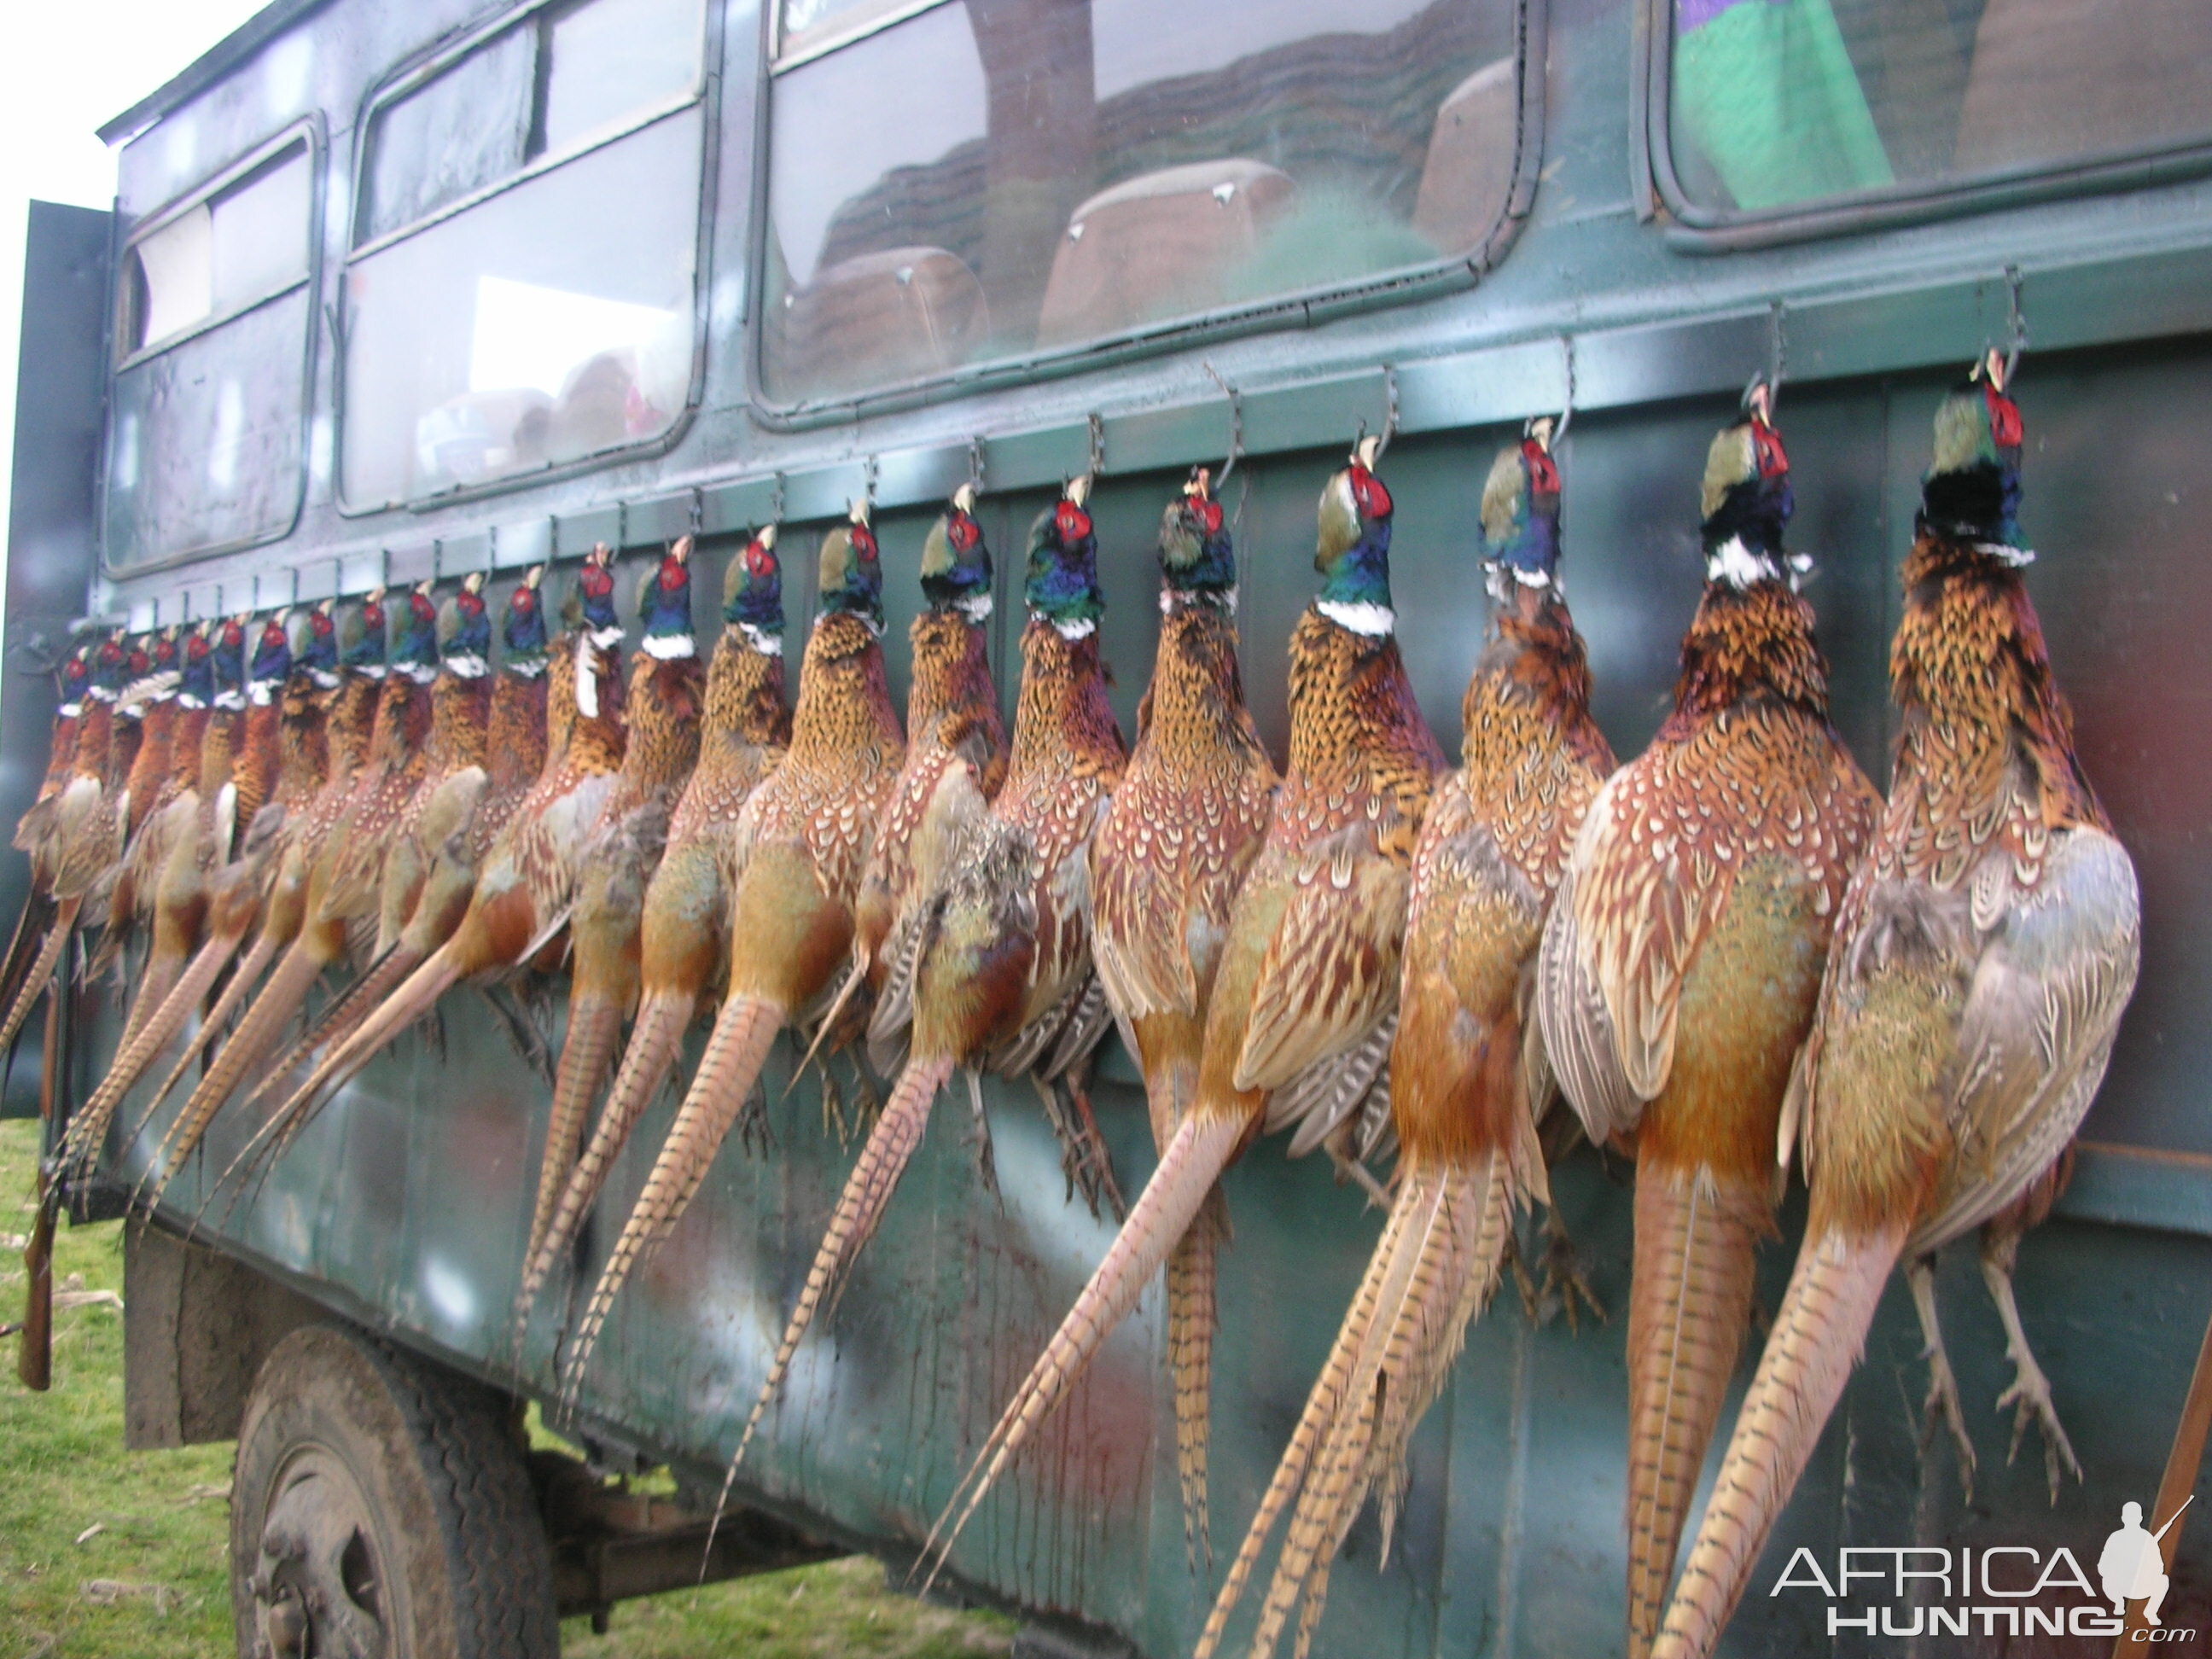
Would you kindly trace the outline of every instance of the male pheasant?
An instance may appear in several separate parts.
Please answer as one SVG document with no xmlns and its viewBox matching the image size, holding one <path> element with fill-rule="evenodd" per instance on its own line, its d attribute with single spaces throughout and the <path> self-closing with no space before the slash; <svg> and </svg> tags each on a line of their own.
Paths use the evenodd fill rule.
<svg viewBox="0 0 2212 1659">
<path fill-rule="evenodd" d="M 820 608 L 806 651 L 789 751 L 745 803 L 736 830 L 744 862 L 729 904 L 730 958 L 726 994 L 692 1085 L 586 1306 L 563 1370 L 562 1401 L 572 1406 L 608 1312 L 630 1273 L 650 1259 L 682 1214 L 754 1088 L 778 1030 L 823 994 L 853 941 L 852 905 L 872 830 L 897 772 L 904 747 L 886 683 L 881 649 L 881 567 L 866 503 L 854 503 L 850 523 L 825 536 L 820 556 Z"/>
<path fill-rule="evenodd" d="M 1194 1103 L 1209 1006 L 1235 899 L 1263 844 L 1279 781 L 1247 710 L 1237 658 L 1237 561 L 1231 528 L 1201 466 L 1164 512 L 1158 539 L 1162 623 L 1149 689 L 1139 708 L 1137 744 L 1092 844 L 1093 957 L 1108 1002 L 1143 1073 L 1156 1152 L 1164 1152 Z M 1227 1232 L 1226 1210 L 1217 1188 L 1167 1257 L 1168 1343 L 1188 1554 L 1211 1553 L 1206 1505 L 1206 1455 L 1216 1253 Z"/>
<path fill-rule="evenodd" d="M 642 647 L 635 658 L 626 706 L 627 728 L 623 761 L 584 864 L 570 929 L 572 945 L 567 1030 L 556 1072 L 526 1255 L 534 1255 L 547 1231 L 579 1152 L 589 1107 L 604 1080 L 624 1018 L 640 995 L 643 895 L 665 848 L 672 811 L 699 757 L 704 679 L 694 639 L 690 579 L 691 538 L 680 539 L 647 577 L 638 596 Z"/>
<path fill-rule="evenodd" d="M 1812 610 L 1796 592 L 1781 539 L 1792 505 L 1787 461 L 1761 380 L 1711 447 L 1702 492 L 1705 592 L 1684 639 L 1674 711 L 1644 752 L 1613 776 L 1589 810 L 1546 925 L 1537 993 L 1542 1040 L 1562 1087 L 1594 1143 L 1633 1145 L 1638 1166 L 1630 1330 L 1628 1651 L 1641 1659 L 1656 1634 L 1683 1522 L 1750 1311 L 1756 1243 L 1774 1225 L 1773 1136 L 1792 1060 L 1804 1038 L 1834 917 L 1880 801 L 1828 721 L 1826 666 L 1814 640 Z"/>
<path fill-rule="evenodd" d="M 2066 1441 L 2014 1309 L 2009 1268 L 2019 1234 L 2049 1206 L 2057 1169 L 2100 1082 L 2140 964 L 2140 896 L 2134 869 L 2087 781 L 2021 568 L 2031 560 L 2016 522 L 2024 428 L 1994 352 L 1970 381 L 1948 394 L 1936 415 L 1935 453 L 1903 577 L 1905 608 L 1891 653 L 1892 689 L 1901 714 L 1888 809 L 1843 902 L 1814 1028 L 1791 1083 L 1778 1151 L 1802 1146 L 1812 1199 L 1804 1240 L 1656 1651 L 1674 1659 L 1710 1653 L 1841 1393 L 1893 1264 L 1909 1262 L 1935 1367 L 1929 1401 L 1965 1439 L 1923 1265 L 1947 1243 L 1982 1227 L 1984 1268 L 2007 1332 L 2016 1380 L 1997 1403 L 2015 1406 L 2014 1445 L 2029 1420 L 2040 1424 L 2054 1496 Z"/>
<path fill-rule="evenodd" d="M 537 1293 L 572 1240 L 635 1122 L 667 1075 L 703 994 L 725 965 L 727 898 L 739 868 L 736 830 L 744 802 L 781 757 L 791 737 L 791 713 L 784 695 L 783 613 L 775 526 L 759 530 L 728 563 L 724 574 L 723 629 L 707 673 L 698 759 L 669 822 L 665 848 L 644 895 L 638 933 L 638 1012 L 615 1082 L 522 1273 L 514 1310 L 514 1336 L 519 1349 Z"/>
<path fill-rule="evenodd" d="M 991 1486 L 1058 1403 L 1194 1221 L 1223 1170 L 1267 1123 L 1299 1126 L 1299 1139 L 1321 1139 L 1358 1112 L 1382 1065 L 1396 1000 L 1412 854 L 1442 754 L 1422 720 L 1396 642 L 1389 581 L 1391 496 L 1373 470 L 1381 443 L 1366 437 L 1321 496 L 1316 565 L 1323 585 L 1291 635 L 1290 761 L 1262 848 L 1233 907 L 1214 981 L 1194 1099 L 1113 1245 L 971 1464 L 930 1542 L 948 1551 Z"/>
<path fill-rule="evenodd" d="M 1250 1650 L 1268 1654 L 1294 1609 L 1301 1654 L 1319 1623 L 1333 1559 L 1368 1492 L 1379 1492 L 1386 1558 L 1403 1482 L 1406 1446 L 1460 1348 L 1467 1322 L 1493 1292 L 1517 1211 L 1549 1195 L 1537 1127 L 1553 1085 L 1539 1046 L 1527 1041 L 1528 994 L 1547 910 L 1583 817 L 1614 762 L 1590 714 L 1587 659 L 1558 581 L 1559 486 L 1546 418 L 1496 458 L 1481 498 L 1482 544 L 1495 623 L 1462 700 L 1462 767 L 1438 782 L 1415 850 L 1397 1030 L 1390 1060 L 1391 1109 L 1401 1152 L 1396 1193 L 1384 1232 L 1197 1645 L 1200 1659 L 1212 1653 L 1283 1510 L 1296 1503 Z"/>
<path fill-rule="evenodd" d="M 979 1135 L 985 1137 L 979 1070 L 1033 1077 L 1062 1137 L 1072 1176 L 1094 1189 L 1105 1159 L 1092 1127 L 1070 1123 L 1058 1094 L 1060 1076 L 1088 1054 L 1103 1031 L 1089 954 L 1088 866 L 1091 837 L 1126 763 L 1126 750 L 1109 702 L 1097 632 L 1104 602 L 1097 585 L 1096 537 L 1086 505 L 1091 479 L 1078 478 L 1036 520 L 1030 537 L 1022 681 L 1006 781 L 986 818 L 969 824 L 960 844 L 935 852 L 951 862 L 938 890 L 924 901 L 910 968 L 911 1054 L 846 1183 L 730 1466 L 733 1474 L 817 1310 L 835 1295 L 880 1221 L 926 1127 L 935 1097 L 956 1068 L 966 1067 Z"/>
<path fill-rule="evenodd" d="M 836 1030 L 846 1000 L 865 988 L 871 1001 L 864 1006 L 881 1035 L 873 1058 L 886 1075 L 901 1068 L 911 1009 L 911 974 L 918 918 L 945 878 L 951 851 L 1003 787 L 1008 746 L 988 658 L 988 624 L 994 608 L 994 564 L 981 527 L 974 516 L 977 491 L 963 483 L 926 538 L 920 576 L 926 605 L 909 626 L 912 671 L 906 713 L 908 744 L 899 774 L 875 832 L 854 905 L 854 967 L 815 1043 L 817 1048 Z"/>
</svg>

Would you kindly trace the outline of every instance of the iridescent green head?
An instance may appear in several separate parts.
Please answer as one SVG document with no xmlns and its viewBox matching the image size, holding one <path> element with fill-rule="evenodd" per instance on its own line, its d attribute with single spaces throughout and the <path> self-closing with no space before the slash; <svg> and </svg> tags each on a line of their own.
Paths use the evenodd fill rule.
<svg viewBox="0 0 2212 1659">
<path fill-rule="evenodd" d="M 956 490 L 945 514 L 933 525 L 925 542 L 921 572 L 921 587 L 930 609 L 938 611 L 956 611 L 979 623 L 990 615 L 993 603 L 994 563 L 981 525 L 973 515 L 977 493 L 973 483 L 963 483 Z"/>
<path fill-rule="evenodd" d="M 823 616 L 839 613 L 858 617 L 879 633 L 883 626 L 879 552 L 870 523 L 871 509 L 865 499 L 851 503 L 848 523 L 829 532 L 822 544 L 818 569 L 820 613 Z"/>
<path fill-rule="evenodd" d="M 1097 582 L 1096 537 L 1086 504 L 1093 480 L 1086 474 L 1066 483 L 1060 500 L 1034 521 L 1030 535 L 1024 597 L 1031 616 L 1052 623 L 1066 638 L 1075 639 L 1093 632 L 1105 606 Z"/>
<path fill-rule="evenodd" d="M 1395 625 L 1389 574 L 1389 558 L 1394 506 L 1389 492 L 1374 471 L 1382 447 L 1380 438 L 1364 435 L 1358 443 L 1346 467 L 1333 476 L 1320 499 L 1316 568 L 1324 578 L 1316 602 L 1325 617 L 1356 632 L 1375 636 L 1391 632 Z"/>
<path fill-rule="evenodd" d="M 2020 409 L 2008 392 L 2006 363 L 1992 348 L 1965 381 L 1948 393 L 1936 416 L 1933 465 L 1925 477 L 1918 529 L 1997 551 L 2016 564 L 2028 562 L 2025 536 L 2019 525 L 2024 429 Z"/>
<path fill-rule="evenodd" d="M 1164 586 L 1170 595 L 1232 601 L 1237 583 L 1232 532 L 1221 505 L 1213 495 L 1210 468 L 1194 467 L 1180 495 L 1169 505 L 1163 516 L 1159 540 L 1159 558 Z"/>
<path fill-rule="evenodd" d="M 725 568 L 723 615 L 726 625 L 739 628 L 756 649 L 779 652 L 786 620 L 781 599 L 781 562 L 776 552 L 778 526 L 770 523 L 756 532 Z"/>
</svg>

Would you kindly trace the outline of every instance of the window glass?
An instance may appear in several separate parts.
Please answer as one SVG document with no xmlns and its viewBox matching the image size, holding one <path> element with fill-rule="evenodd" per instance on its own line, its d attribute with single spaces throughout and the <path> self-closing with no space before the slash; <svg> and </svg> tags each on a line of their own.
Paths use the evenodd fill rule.
<svg viewBox="0 0 2212 1659">
<path fill-rule="evenodd" d="M 410 499 L 628 446 L 664 433 L 684 408 L 691 371 L 702 114 L 696 106 L 651 125 L 352 263 L 348 270 L 343 418 L 344 499 L 355 508 Z"/>
<path fill-rule="evenodd" d="M 268 539 L 288 531 L 297 509 L 302 474 L 301 447 L 310 289 L 303 283 L 288 294 L 131 365 L 116 374 L 111 393 L 104 557 L 110 568 L 123 571 L 195 551 Z"/>
<path fill-rule="evenodd" d="M 510 31 L 463 58 L 421 88 L 374 112 L 356 240 L 366 242 L 406 225 L 519 169 L 524 164 L 531 128 L 534 92 L 535 32 L 526 26 Z"/>
<path fill-rule="evenodd" d="M 1756 211 L 1894 185 L 1928 185 L 2212 138 L 2212 6 L 2204 0 L 1673 0 L 1672 156 L 1682 188 L 1696 206 Z"/>
<path fill-rule="evenodd" d="M 558 153 L 647 108 L 690 90 L 697 81 L 702 36 L 701 0 L 599 0 L 553 15 L 548 25 L 546 84 L 541 149 Z"/>
<path fill-rule="evenodd" d="M 779 73 L 772 82 L 769 247 L 763 370 L 771 396 L 786 402 L 896 383 L 1036 349 L 1069 346 L 1212 309 L 1356 280 L 1473 250 L 1498 223 L 1511 186 L 1518 121 L 1513 0 L 1223 0 L 1194 28 L 1188 0 L 951 0 Z M 785 0 L 785 55 L 880 13 L 864 0 Z"/>
<path fill-rule="evenodd" d="M 211 316 L 228 313 L 304 279 L 309 268 L 312 175 L 305 143 L 291 147 L 213 197 L 189 209 L 132 246 L 127 257 L 125 347 L 130 352 L 159 343 Z"/>
</svg>

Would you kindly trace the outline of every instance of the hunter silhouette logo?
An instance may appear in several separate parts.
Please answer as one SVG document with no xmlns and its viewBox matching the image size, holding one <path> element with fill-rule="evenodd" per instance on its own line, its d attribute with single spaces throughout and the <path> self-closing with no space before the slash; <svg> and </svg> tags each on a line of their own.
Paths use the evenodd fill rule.
<svg viewBox="0 0 2212 1659">
<path fill-rule="evenodd" d="M 2123 1506 L 2121 1528 L 2110 1534 L 2099 1558 L 2099 1577 L 2115 1615 L 2124 1617 L 2128 1600 L 2144 1600 L 2143 1617 L 2147 1626 L 2160 1626 L 2159 1610 L 2170 1587 L 2160 1545 L 2166 1533 L 2193 1500 L 2193 1493 L 2154 1534 L 2142 1526 L 2142 1505 L 2131 1501 Z"/>
</svg>

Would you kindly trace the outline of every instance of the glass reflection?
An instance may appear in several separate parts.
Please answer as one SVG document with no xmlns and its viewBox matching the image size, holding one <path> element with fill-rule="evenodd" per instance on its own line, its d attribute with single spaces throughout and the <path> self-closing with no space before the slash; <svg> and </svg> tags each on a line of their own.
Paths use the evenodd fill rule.
<svg viewBox="0 0 2212 1659">
<path fill-rule="evenodd" d="M 684 410 L 690 374 L 701 116 L 696 107 L 639 131 L 355 263 L 348 276 L 343 475 L 346 501 L 355 507 L 410 499 L 632 444 L 665 432 Z"/>
<path fill-rule="evenodd" d="M 1378 0 L 1352 12 L 1334 0 L 1237 0 L 1212 8 L 1197 30 L 1182 0 L 954 0 L 791 68 L 772 82 L 769 246 L 763 369 L 771 393 L 788 401 L 896 383 L 1029 349 L 1068 346 L 1217 308 L 1358 279 L 1471 250 L 1495 228 L 1510 188 L 1518 118 L 1511 0 Z M 784 38 L 844 29 L 872 13 L 856 1 L 787 0 Z"/>
</svg>

